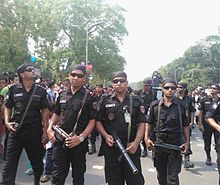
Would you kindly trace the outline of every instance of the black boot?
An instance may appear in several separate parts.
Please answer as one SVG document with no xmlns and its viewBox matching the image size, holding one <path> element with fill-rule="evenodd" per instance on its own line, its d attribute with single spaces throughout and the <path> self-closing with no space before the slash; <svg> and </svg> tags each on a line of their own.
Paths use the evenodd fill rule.
<svg viewBox="0 0 220 185">
<path fill-rule="evenodd" d="M 186 157 L 185 155 L 185 161 L 184 168 L 188 169 L 189 168 L 194 168 L 194 162 L 193 164 L 190 160 L 190 158 L 188 154 Z"/>
<path fill-rule="evenodd" d="M 210 151 L 206 151 L 206 156 L 207 156 L 206 160 L 205 164 L 206 162 L 206 165 L 211 166 L 212 164 L 211 158 Z"/>
<path fill-rule="evenodd" d="M 40 177 L 34 177 L 34 181 L 33 185 L 40 185 Z"/>
</svg>

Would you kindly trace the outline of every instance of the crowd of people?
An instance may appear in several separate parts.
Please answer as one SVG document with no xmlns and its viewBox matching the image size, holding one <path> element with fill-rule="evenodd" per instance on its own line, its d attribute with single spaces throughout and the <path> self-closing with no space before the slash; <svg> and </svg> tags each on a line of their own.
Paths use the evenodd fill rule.
<svg viewBox="0 0 220 185">
<path fill-rule="evenodd" d="M 211 148 L 212 134 L 215 139 L 215 148 L 217 155 L 217 165 L 220 173 L 220 110 L 220 84 L 210 84 L 206 91 L 199 87 L 192 91 L 188 91 L 188 84 L 183 81 L 177 82 L 171 78 L 163 80 L 159 72 L 154 72 L 152 78 L 143 79 L 143 88 L 139 90 L 133 90 L 128 86 L 127 75 L 123 70 L 112 73 L 112 83 L 108 87 L 98 84 L 94 87 L 88 88 L 85 84 L 86 68 L 82 65 L 75 65 L 68 75 L 68 79 L 61 83 L 57 84 L 52 80 L 42 78 L 36 81 L 35 68 L 30 64 L 22 64 L 17 70 L 16 75 L 12 73 L 0 76 L 0 104 L 1 108 L 0 131 L 0 155 L 3 156 L 4 164 L 1 185 L 11 185 L 15 184 L 18 163 L 22 150 L 25 149 L 29 160 L 27 174 L 34 176 L 33 181 L 35 185 L 49 181 L 54 185 L 64 185 L 71 164 L 72 170 L 72 181 L 74 185 L 83 185 L 86 168 L 86 154 L 104 156 L 105 168 L 105 180 L 110 185 L 142 185 L 147 184 L 142 173 L 140 158 L 148 156 L 148 150 L 152 151 L 152 157 L 157 173 L 158 185 L 180 185 L 179 175 L 181 171 L 182 155 L 184 159 L 184 168 L 193 168 L 194 165 L 189 156 L 194 154 L 190 144 L 191 130 L 197 125 L 203 136 L 204 142 L 204 149 L 206 154 L 205 165 L 212 166 Z M 96 143 L 96 139 L 99 135 L 102 140 L 99 152 Z"/>
</svg>

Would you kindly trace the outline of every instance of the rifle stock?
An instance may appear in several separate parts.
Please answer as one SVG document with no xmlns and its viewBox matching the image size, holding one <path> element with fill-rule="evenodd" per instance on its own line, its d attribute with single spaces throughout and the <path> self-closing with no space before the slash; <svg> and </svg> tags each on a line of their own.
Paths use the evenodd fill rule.
<svg viewBox="0 0 220 185">
<path fill-rule="evenodd" d="M 159 142 L 155 142 L 154 145 L 156 148 L 161 149 L 174 150 L 179 151 L 183 150 L 180 148 L 180 146 L 170 144 Z"/>
</svg>

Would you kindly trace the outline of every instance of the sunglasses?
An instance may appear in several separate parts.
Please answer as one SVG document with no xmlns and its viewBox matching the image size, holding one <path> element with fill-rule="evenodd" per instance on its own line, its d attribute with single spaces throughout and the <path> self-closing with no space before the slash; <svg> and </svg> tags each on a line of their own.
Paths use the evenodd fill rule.
<svg viewBox="0 0 220 185">
<path fill-rule="evenodd" d="M 119 83 L 117 82 L 123 83 L 127 81 L 126 79 L 115 79 L 111 81 L 116 84 Z"/>
<path fill-rule="evenodd" d="M 172 89 L 170 90 L 176 90 L 176 87 L 174 86 L 166 86 L 162 87 L 166 90 Z"/>
<path fill-rule="evenodd" d="M 216 90 L 217 90 L 217 87 L 213 86 L 212 85 L 211 89 Z"/>
<path fill-rule="evenodd" d="M 180 86 L 176 87 L 179 88 L 181 89 L 185 87 Z"/>
<path fill-rule="evenodd" d="M 35 69 L 32 67 L 28 67 L 30 68 L 26 68 L 25 71 L 27 72 L 31 72 Z"/>
<path fill-rule="evenodd" d="M 82 78 L 84 77 L 84 74 L 71 73 L 69 74 L 73 77 Z"/>
</svg>

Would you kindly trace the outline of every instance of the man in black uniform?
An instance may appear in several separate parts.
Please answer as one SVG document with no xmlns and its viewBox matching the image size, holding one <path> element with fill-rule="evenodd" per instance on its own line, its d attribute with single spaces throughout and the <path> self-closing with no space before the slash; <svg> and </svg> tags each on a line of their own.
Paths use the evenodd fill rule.
<svg viewBox="0 0 220 185">
<path fill-rule="evenodd" d="M 68 174 L 70 165 L 71 163 L 72 171 L 73 185 L 84 185 L 84 174 L 86 170 L 86 154 L 88 150 L 88 145 L 87 136 L 91 133 L 95 126 L 96 111 L 93 105 L 91 100 L 91 96 L 88 91 L 83 85 L 85 78 L 85 66 L 81 65 L 75 65 L 69 75 L 70 84 L 70 88 L 66 91 L 62 92 L 57 101 L 54 113 L 51 119 L 48 129 L 48 136 L 51 142 L 54 143 L 53 156 L 52 179 L 52 185 L 65 185 L 65 180 Z M 59 123 L 61 128 L 70 135 L 63 142 L 56 139 L 54 131 L 52 129 L 52 125 Z"/>
<path fill-rule="evenodd" d="M 215 148 L 216 148 L 217 156 L 217 164 L 219 176 L 219 185 L 220 185 L 220 102 L 220 98 L 216 101 L 212 101 L 209 107 L 209 109 L 205 116 L 206 120 L 207 123 L 214 128 L 217 132 L 217 142 Z M 220 85 L 218 84 L 214 85 L 217 87 L 218 93 L 220 90 Z"/>
<path fill-rule="evenodd" d="M 189 144 L 189 129 L 184 107 L 174 96 L 176 92 L 176 85 L 175 81 L 171 80 L 165 80 L 163 84 L 162 91 L 164 95 L 161 100 L 157 100 L 151 103 L 147 118 L 146 128 L 145 135 L 145 141 L 149 150 L 154 150 L 154 164 L 157 170 L 157 175 L 158 181 L 160 185 L 179 185 L 179 179 L 178 175 L 181 171 L 181 167 L 182 159 L 180 151 L 168 149 L 163 149 L 158 147 L 154 148 L 156 142 L 164 143 L 179 146 L 184 149 L 184 153 L 188 150 Z M 183 144 L 183 139 L 186 141 Z"/>
<path fill-rule="evenodd" d="M 209 91 L 210 92 L 209 96 L 206 96 L 200 100 L 199 107 L 198 106 L 199 112 L 199 123 L 198 121 L 199 128 L 203 135 L 204 145 L 204 149 L 206 153 L 206 162 L 205 162 L 208 166 L 212 165 L 211 157 L 210 153 L 211 151 L 211 147 L 212 135 L 214 135 L 215 146 L 217 143 L 218 132 L 206 122 L 205 117 L 206 113 L 209 111 L 210 107 L 210 104 L 211 106 L 213 102 L 220 102 L 220 100 L 218 94 L 219 90 L 218 89 L 218 85 L 213 84 L 213 85 L 210 86 Z"/>
<path fill-rule="evenodd" d="M 34 176 L 34 185 L 38 185 L 41 176 L 43 172 L 43 145 L 48 142 L 46 129 L 48 125 L 48 104 L 46 90 L 34 83 L 35 76 L 35 72 L 33 67 L 29 64 L 23 64 L 16 70 L 19 76 L 20 84 L 10 87 L 7 97 L 6 95 L 5 110 L 5 122 L 6 126 L 10 131 L 8 138 L 8 144 L 7 148 L 6 159 L 3 170 L 2 175 L 2 185 L 11 185 L 15 184 L 16 173 L 19 160 L 23 147 L 26 151 L 29 159 L 33 168 Z M 20 123 L 26 109 L 27 105 L 30 99 L 32 95 L 32 100 L 22 123 Z M 21 124 L 18 130 L 15 123 Z M 11 120 L 12 113 L 12 109 L 14 109 L 14 114 Z"/>
<path fill-rule="evenodd" d="M 144 185 L 144 178 L 141 171 L 140 156 L 141 149 L 139 145 L 144 135 L 145 123 L 146 119 L 145 114 L 145 110 L 140 101 L 138 97 L 129 95 L 127 90 L 128 84 L 127 77 L 126 73 L 118 71 L 120 72 L 114 72 L 112 76 L 112 85 L 114 90 L 113 94 L 108 96 L 104 98 L 100 106 L 100 110 L 98 112 L 98 117 L 96 127 L 99 132 L 105 140 L 103 143 L 103 151 L 105 159 L 105 172 L 106 180 L 109 185 L 124 185 L 124 182 L 129 185 Z M 130 169 L 124 158 L 120 159 L 122 157 L 120 152 L 118 148 L 114 145 L 115 141 L 112 134 L 114 131 L 121 140 L 128 153 L 139 172 L 138 174 L 134 175 Z"/>
<path fill-rule="evenodd" d="M 194 106 L 194 103 L 193 98 L 191 98 L 188 94 L 187 84 L 183 82 L 179 82 L 177 86 L 177 91 L 176 95 L 178 99 L 183 105 L 185 107 L 186 115 L 188 119 L 190 132 L 190 137 L 191 135 L 191 130 L 193 126 L 194 122 L 194 113 L 196 110 Z M 194 167 L 194 163 L 190 161 L 190 155 L 192 154 L 191 145 L 189 145 L 189 149 L 185 155 L 184 156 L 185 161 L 184 166 L 184 168 L 192 168 Z"/>
<path fill-rule="evenodd" d="M 145 113 L 147 114 L 148 110 L 150 106 L 150 105 L 154 99 L 152 98 L 154 98 L 151 86 L 152 82 L 152 80 L 150 79 L 144 79 L 143 84 L 144 84 L 144 88 L 142 92 L 140 93 L 140 97 L 145 109 Z M 148 155 L 147 148 L 147 147 L 144 141 L 144 139 L 143 137 L 142 143 L 143 147 L 143 151 L 141 153 L 141 157 L 146 157 Z"/>
</svg>

